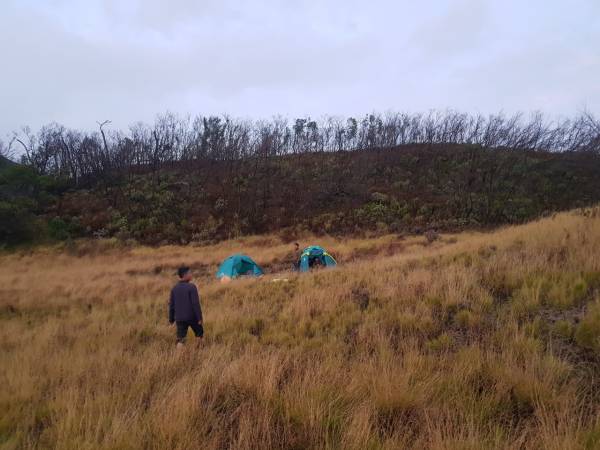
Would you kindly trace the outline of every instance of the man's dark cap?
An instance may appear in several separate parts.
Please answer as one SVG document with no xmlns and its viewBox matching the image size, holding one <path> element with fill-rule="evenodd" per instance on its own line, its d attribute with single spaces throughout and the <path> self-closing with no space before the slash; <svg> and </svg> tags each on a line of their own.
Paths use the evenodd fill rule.
<svg viewBox="0 0 600 450">
<path fill-rule="evenodd" d="M 178 268 L 177 273 L 179 277 L 179 278 L 183 278 L 190 270 L 191 269 L 187 266 L 182 266 Z"/>
</svg>

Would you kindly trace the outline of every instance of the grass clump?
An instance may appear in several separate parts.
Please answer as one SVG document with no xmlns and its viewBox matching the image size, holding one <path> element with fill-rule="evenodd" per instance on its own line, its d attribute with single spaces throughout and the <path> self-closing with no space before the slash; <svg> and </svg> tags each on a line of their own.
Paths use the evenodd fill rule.
<svg viewBox="0 0 600 450">
<path fill-rule="evenodd" d="M 583 319 L 576 329 L 574 337 L 578 345 L 589 350 L 600 351 L 600 302 L 596 302 L 590 306 Z"/>
<path fill-rule="evenodd" d="M 429 340 L 426 344 L 427 347 L 430 351 L 437 352 L 449 349 L 452 345 L 453 341 L 452 337 L 446 333 L 442 333 L 441 335 L 433 339 Z"/>
<path fill-rule="evenodd" d="M 568 309 L 579 305 L 585 298 L 588 293 L 588 284 L 584 278 L 576 274 L 564 274 L 551 282 L 546 293 L 546 304 L 557 309 Z"/>
<path fill-rule="evenodd" d="M 571 339 L 574 337 L 574 333 L 575 329 L 573 325 L 570 321 L 564 320 L 559 320 L 555 322 L 552 328 L 552 332 L 557 336 L 561 337 L 565 339 Z"/>
</svg>

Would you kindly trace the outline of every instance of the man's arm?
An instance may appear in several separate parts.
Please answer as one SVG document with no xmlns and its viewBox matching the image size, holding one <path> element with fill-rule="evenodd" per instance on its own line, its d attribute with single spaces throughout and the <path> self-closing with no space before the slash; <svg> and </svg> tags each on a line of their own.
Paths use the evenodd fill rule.
<svg viewBox="0 0 600 450">
<path fill-rule="evenodd" d="M 192 287 L 190 295 L 190 299 L 195 316 L 198 322 L 198 323 L 202 323 L 203 318 L 200 304 L 198 291 L 195 285 L 190 286 Z"/>
<path fill-rule="evenodd" d="M 174 299 L 173 291 L 171 291 L 170 295 L 168 312 L 169 322 L 170 323 L 172 324 L 175 320 L 175 316 Z"/>
</svg>

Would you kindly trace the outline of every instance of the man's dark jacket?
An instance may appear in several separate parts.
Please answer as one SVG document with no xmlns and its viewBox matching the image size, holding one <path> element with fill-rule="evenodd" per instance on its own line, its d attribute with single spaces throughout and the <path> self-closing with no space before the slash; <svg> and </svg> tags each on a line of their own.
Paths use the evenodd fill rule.
<svg viewBox="0 0 600 450">
<path fill-rule="evenodd" d="M 192 322 L 197 323 L 202 321 L 202 313 L 199 300 L 198 290 L 194 284 L 184 281 L 179 281 L 171 291 L 169 303 L 169 322 L 180 321 Z"/>
</svg>

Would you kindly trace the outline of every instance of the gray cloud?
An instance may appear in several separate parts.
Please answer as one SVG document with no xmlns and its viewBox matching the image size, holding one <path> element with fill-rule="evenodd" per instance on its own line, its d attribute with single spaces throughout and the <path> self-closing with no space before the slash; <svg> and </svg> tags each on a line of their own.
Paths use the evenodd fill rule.
<svg viewBox="0 0 600 450">
<path fill-rule="evenodd" d="M 429 21 L 424 22 L 413 35 L 411 43 L 427 56 L 447 60 L 462 54 L 467 51 L 477 48 L 484 36 L 484 31 L 489 24 L 488 20 L 489 8 L 487 3 L 480 0 L 459 0 L 450 4 L 439 16 L 435 16 Z"/>
<path fill-rule="evenodd" d="M 331 2 L 258 0 L 253 2 L 175 0 L 167 3 L 159 0 L 92 0 L 80 3 L 73 0 L 9 0 L 0 17 L 0 52 L 5 62 L 0 85 L 0 136 L 26 123 L 35 128 L 54 120 L 74 127 L 93 128 L 96 120 L 111 118 L 119 128 L 138 120 L 150 120 L 165 109 L 186 113 L 228 113 L 235 116 L 269 117 L 274 114 L 294 115 L 355 114 L 376 110 L 418 110 L 450 107 L 472 111 L 522 110 L 541 109 L 553 114 L 569 114 L 582 107 L 600 111 L 599 84 L 596 80 L 600 62 L 595 42 L 600 42 L 599 8 L 594 0 L 575 0 L 571 2 L 502 2 L 474 0 L 433 0 L 425 6 L 407 2 L 382 1 L 366 2 L 336 0 Z"/>
</svg>

